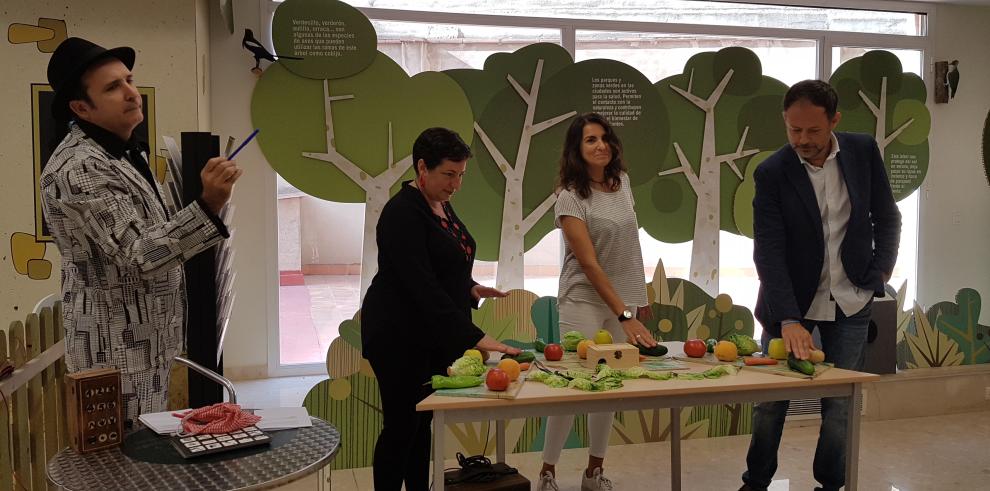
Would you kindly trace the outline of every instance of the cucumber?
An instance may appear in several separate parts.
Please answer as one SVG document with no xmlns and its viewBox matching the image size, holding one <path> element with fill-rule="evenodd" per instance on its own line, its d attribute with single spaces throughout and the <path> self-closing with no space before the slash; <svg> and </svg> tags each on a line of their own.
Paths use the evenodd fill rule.
<svg viewBox="0 0 990 491">
<path fill-rule="evenodd" d="M 524 363 L 531 362 L 535 360 L 535 354 L 530 351 L 523 351 L 517 355 L 504 354 L 500 359 L 513 359 L 520 363 Z"/>
<path fill-rule="evenodd" d="M 787 361 L 789 368 L 793 370 L 797 371 L 806 375 L 813 376 L 815 372 L 815 368 L 813 363 L 808 360 L 800 360 L 794 357 L 793 354 L 790 354 Z"/>
<path fill-rule="evenodd" d="M 668 351 L 667 347 L 663 345 L 658 343 L 655 347 L 651 348 L 645 347 L 641 345 L 637 345 L 640 354 L 647 356 L 652 356 L 656 357 L 665 355 Z"/>
<path fill-rule="evenodd" d="M 538 337 L 534 340 L 534 347 L 535 351 L 542 353 L 543 352 L 545 347 L 546 347 L 546 343 L 542 338 Z"/>
</svg>

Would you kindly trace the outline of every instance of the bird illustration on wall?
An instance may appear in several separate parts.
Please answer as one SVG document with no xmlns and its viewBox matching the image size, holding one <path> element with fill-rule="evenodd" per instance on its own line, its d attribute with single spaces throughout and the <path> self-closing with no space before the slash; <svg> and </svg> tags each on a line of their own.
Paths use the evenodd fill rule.
<svg viewBox="0 0 990 491">
<path fill-rule="evenodd" d="M 284 59 L 301 60 L 302 58 L 298 57 L 279 55 L 273 55 L 255 38 L 251 29 L 245 29 L 245 31 L 242 43 L 243 48 L 251 52 L 255 60 L 255 66 L 250 70 L 257 75 L 261 73 L 260 63 L 263 59 L 273 63 L 279 58 Z"/>
<path fill-rule="evenodd" d="M 958 67 L 959 61 L 954 59 L 949 65 L 946 77 L 947 81 L 946 81 L 949 91 L 949 97 L 950 99 L 954 98 L 958 89 L 960 74 Z"/>
</svg>

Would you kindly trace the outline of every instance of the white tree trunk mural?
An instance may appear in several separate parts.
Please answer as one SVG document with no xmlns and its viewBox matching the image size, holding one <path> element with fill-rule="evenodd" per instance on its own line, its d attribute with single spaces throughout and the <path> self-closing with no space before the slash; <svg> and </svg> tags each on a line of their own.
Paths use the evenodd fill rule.
<svg viewBox="0 0 990 491">
<path fill-rule="evenodd" d="M 875 132 L 875 138 L 881 155 L 883 158 L 886 146 L 892 142 L 906 129 L 914 122 L 914 117 L 905 122 L 892 133 L 886 136 L 887 85 L 887 77 L 882 77 L 880 94 L 879 99 L 879 105 L 875 104 L 863 90 L 858 91 L 861 98 L 873 114 L 877 122 Z"/>
<path fill-rule="evenodd" d="M 705 119 L 699 169 L 697 175 L 678 142 L 673 143 L 680 167 L 659 172 L 660 176 L 683 173 L 697 197 L 692 255 L 689 279 L 714 298 L 719 292 L 719 267 L 720 195 L 721 191 L 720 166 L 724 163 L 728 165 L 740 180 L 745 179 L 734 161 L 758 153 L 759 149 L 743 150 L 749 129 L 745 127 L 735 152 L 716 156 L 715 123 L 715 108 L 734 72 L 730 69 L 706 100 L 691 93 L 694 73 L 692 69 L 686 90 L 672 85 L 671 89 L 705 112 Z"/>
<path fill-rule="evenodd" d="M 539 123 L 533 124 L 539 93 L 544 60 L 540 59 L 537 63 L 532 85 L 529 91 L 524 90 L 511 75 L 507 75 L 507 80 L 526 104 L 527 109 L 514 164 L 510 164 L 481 126 L 475 121 L 474 128 L 505 178 L 505 185 L 496 284 L 496 288 L 503 290 L 523 288 L 524 268 L 523 256 L 525 235 L 535 224 L 555 203 L 556 195 L 551 193 L 531 212 L 527 216 L 523 217 L 523 185 L 530 145 L 533 137 L 543 131 L 575 115 L 577 111 L 571 111 Z"/>
<path fill-rule="evenodd" d="M 329 81 L 324 80 L 324 99 L 326 127 L 326 153 L 303 152 L 302 156 L 331 163 L 365 191 L 366 195 L 360 290 L 362 300 L 377 270 L 377 257 L 376 226 L 382 210 L 390 196 L 390 189 L 412 165 L 412 155 L 407 155 L 397 161 L 394 159 L 391 122 L 387 122 L 388 140 L 387 169 L 376 176 L 371 176 L 346 157 L 336 150 L 332 112 L 332 102 L 354 99 L 353 95 L 330 96 Z"/>
</svg>

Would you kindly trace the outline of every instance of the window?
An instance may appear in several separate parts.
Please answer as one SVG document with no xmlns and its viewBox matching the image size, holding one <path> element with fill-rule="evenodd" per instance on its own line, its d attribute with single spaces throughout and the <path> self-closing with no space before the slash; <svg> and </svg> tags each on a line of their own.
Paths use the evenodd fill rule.
<svg viewBox="0 0 990 491">
<path fill-rule="evenodd" d="M 759 28 L 773 27 L 814 31 L 840 31 L 911 36 L 925 36 L 927 27 L 925 13 L 878 11 L 786 5 L 771 5 L 756 3 L 718 2 L 683 0 L 629 0 L 612 3 L 589 3 L 570 0 L 502 0 L 498 2 L 451 0 L 435 0 L 428 2 L 417 0 L 351 0 L 346 2 L 356 7 L 490 15 L 525 18 L 530 17 L 558 18 L 588 22 L 592 20 L 644 22 L 674 24 L 736 26 Z"/>
<path fill-rule="evenodd" d="M 617 59 L 638 69 L 653 83 L 680 72 L 692 54 L 740 45 L 757 53 L 764 73 L 789 85 L 804 79 L 829 76 L 842 62 L 873 49 L 884 49 L 897 55 L 906 71 L 919 74 L 930 43 L 927 27 L 927 5 L 917 4 L 902 12 L 833 8 L 785 5 L 783 1 L 767 0 L 773 4 L 671 0 L 636 0 L 592 5 L 571 0 L 503 0 L 495 3 L 478 0 L 349 0 L 350 4 L 364 11 L 378 32 L 379 49 L 411 74 L 457 68 L 482 68 L 487 57 L 496 52 L 509 52 L 536 42 L 559 43 L 573 53 L 575 61 L 597 58 Z M 363 216 L 364 205 L 325 202 L 299 193 L 289 183 L 279 180 L 279 262 L 282 273 L 278 365 L 307 364 L 313 373 L 321 371 L 326 351 L 342 320 L 350 318 L 360 305 L 359 279 L 362 223 L 353 217 Z M 754 307 L 757 285 L 750 239 L 722 231 L 720 235 L 720 291 L 729 293 L 737 305 Z M 556 295 L 562 249 L 559 232 L 554 230 L 525 254 L 525 288 L 541 296 Z M 918 192 L 898 203 L 904 219 L 899 259 L 891 283 L 895 286 L 908 279 L 907 303 L 915 296 Z M 641 230 L 640 237 L 648 282 L 661 258 L 668 276 L 687 278 L 692 254 L 692 243 L 662 243 Z M 494 261 L 476 261 L 475 280 L 494 286 L 497 266 Z M 900 4 L 890 3 L 891 8 L 905 8 Z"/>
</svg>

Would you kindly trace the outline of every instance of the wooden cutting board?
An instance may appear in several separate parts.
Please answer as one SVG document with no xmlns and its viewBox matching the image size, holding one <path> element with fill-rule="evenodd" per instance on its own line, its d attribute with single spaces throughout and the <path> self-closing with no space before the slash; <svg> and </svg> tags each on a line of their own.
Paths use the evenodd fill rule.
<svg viewBox="0 0 990 491">
<path fill-rule="evenodd" d="M 545 364 L 548 368 L 560 370 L 577 370 L 588 371 L 590 370 L 581 364 L 581 360 L 575 352 L 566 352 L 561 360 L 557 361 L 547 361 L 542 353 L 536 353 L 536 360 Z M 688 366 L 677 360 L 672 357 L 647 357 L 646 360 L 639 362 L 638 365 L 652 371 L 679 370 L 687 370 Z"/>
<path fill-rule="evenodd" d="M 731 365 L 749 370 L 755 370 L 773 374 L 797 378 L 812 379 L 820 375 L 825 371 L 832 367 L 832 364 L 824 363 L 819 363 L 815 364 L 815 374 L 810 376 L 790 369 L 787 365 L 786 360 L 778 361 L 777 365 L 761 365 L 749 366 L 745 365 L 743 357 L 738 357 L 735 361 L 729 362 L 719 360 L 711 353 L 706 353 L 703 357 L 699 358 L 683 357 L 679 356 L 674 358 L 679 360 L 712 365 Z"/>
<path fill-rule="evenodd" d="M 506 391 L 490 391 L 484 383 L 475 387 L 456 389 L 437 389 L 434 394 L 439 395 L 457 397 L 487 398 L 500 399 L 515 399 L 520 391 L 522 386 L 529 371 L 521 372 L 519 378 L 510 384 Z"/>
</svg>

